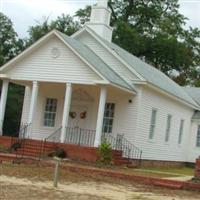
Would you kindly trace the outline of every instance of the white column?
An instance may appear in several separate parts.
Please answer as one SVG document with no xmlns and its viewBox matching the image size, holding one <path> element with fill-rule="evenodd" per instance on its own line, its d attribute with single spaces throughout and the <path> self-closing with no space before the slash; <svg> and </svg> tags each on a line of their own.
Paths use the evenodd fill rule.
<svg viewBox="0 0 200 200">
<path fill-rule="evenodd" d="M 1 93 L 0 108 L 0 135 L 4 134 L 3 133 L 3 129 L 2 131 L 3 127 L 3 124 L 5 113 L 7 99 L 7 95 L 8 91 L 9 81 L 7 80 L 3 80 L 2 90 Z"/>
<path fill-rule="evenodd" d="M 60 139 L 62 143 L 64 143 L 66 136 L 66 128 L 68 124 L 69 117 L 70 107 L 71 102 L 72 88 L 71 83 L 66 83 L 65 97 L 64 104 L 63 113 L 62 122 L 61 137 Z"/>
<path fill-rule="evenodd" d="M 38 83 L 39 82 L 35 81 L 34 80 L 32 88 L 32 92 L 30 106 L 28 121 L 29 127 L 28 133 L 28 137 L 32 138 L 31 137 L 32 130 L 33 120 L 36 108 L 38 95 Z"/>
<path fill-rule="evenodd" d="M 103 125 L 104 112 L 105 108 L 107 93 L 107 91 L 106 87 L 101 87 L 100 96 L 99 103 L 98 114 L 97 118 L 96 133 L 95 137 L 94 146 L 97 147 L 99 146 L 101 142 L 101 138 Z"/>
</svg>

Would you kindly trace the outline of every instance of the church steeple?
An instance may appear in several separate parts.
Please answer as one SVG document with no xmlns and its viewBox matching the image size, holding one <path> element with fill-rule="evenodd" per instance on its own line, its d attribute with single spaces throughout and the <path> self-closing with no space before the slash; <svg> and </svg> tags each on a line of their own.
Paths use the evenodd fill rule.
<svg viewBox="0 0 200 200">
<path fill-rule="evenodd" d="M 97 3 L 97 5 L 93 6 L 92 9 L 90 19 L 90 21 L 85 24 L 89 27 L 94 31 L 100 36 L 105 39 L 109 41 L 111 41 L 112 37 L 112 33 L 113 29 L 114 28 L 110 27 L 111 12 L 108 8 L 108 0 L 98 0 Z"/>
</svg>

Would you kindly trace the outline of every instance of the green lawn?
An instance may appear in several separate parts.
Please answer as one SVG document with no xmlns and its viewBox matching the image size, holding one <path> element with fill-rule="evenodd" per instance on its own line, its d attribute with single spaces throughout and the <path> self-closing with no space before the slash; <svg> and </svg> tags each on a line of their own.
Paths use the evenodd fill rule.
<svg viewBox="0 0 200 200">
<path fill-rule="evenodd" d="M 184 167 L 182 168 L 142 168 L 141 171 L 144 171 L 142 170 L 146 171 L 158 173 L 163 173 L 175 175 L 178 174 L 176 175 L 192 176 L 194 175 L 194 168 Z M 140 171 L 140 170 L 141 169 L 137 170 Z"/>
</svg>

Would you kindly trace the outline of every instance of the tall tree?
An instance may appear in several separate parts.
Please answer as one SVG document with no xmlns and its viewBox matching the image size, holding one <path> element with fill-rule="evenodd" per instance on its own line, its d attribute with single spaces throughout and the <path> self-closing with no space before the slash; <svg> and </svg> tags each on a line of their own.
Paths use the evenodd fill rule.
<svg viewBox="0 0 200 200">
<path fill-rule="evenodd" d="M 19 39 L 16 33 L 13 28 L 13 25 L 10 19 L 2 13 L 0 13 L 0 28 L 1 26 L 0 33 L 0 66 L 1 66 L 15 56 L 21 52 L 24 48 L 24 44 L 23 40 Z M 9 135 L 17 133 L 18 130 L 20 125 L 20 121 L 22 109 L 24 91 L 24 87 L 18 86 L 14 84 L 10 84 L 9 87 L 7 102 L 4 124 L 3 130 L 4 128 L 4 134 Z"/>
<path fill-rule="evenodd" d="M 189 28 L 188 30 L 184 28 L 187 20 L 179 11 L 179 5 L 178 0 L 117 0 L 113 1 L 109 0 L 109 6 L 112 12 L 112 17 L 111 24 L 114 28 L 113 38 L 113 42 L 117 44 L 131 53 L 139 57 L 145 57 L 146 61 L 162 71 L 172 78 L 178 83 L 182 85 L 190 84 L 199 86 L 199 82 L 200 50 L 200 30 L 197 28 Z M 88 20 L 90 9 L 87 5 L 87 7 L 76 12 L 76 17 L 78 17 L 80 22 L 84 22 Z"/>
<path fill-rule="evenodd" d="M 24 44 L 23 40 L 19 39 L 16 33 L 13 28 L 13 25 L 10 19 L 2 13 L 0 12 L 0 51 L 0 66 L 4 64 L 4 63 L 8 61 L 19 53 L 24 48 Z"/>
<path fill-rule="evenodd" d="M 72 16 L 62 14 L 61 16 L 57 17 L 57 19 L 52 21 L 49 21 L 49 18 L 44 18 L 44 20 L 40 23 L 39 21 L 37 25 L 33 26 L 30 27 L 28 31 L 29 33 L 28 45 L 32 44 L 33 43 L 39 39 L 47 33 L 54 29 L 56 29 L 68 35 L 70 35 L 77 31 L 80 27 L 79 23 L 74 20 Z"/>
</svg>

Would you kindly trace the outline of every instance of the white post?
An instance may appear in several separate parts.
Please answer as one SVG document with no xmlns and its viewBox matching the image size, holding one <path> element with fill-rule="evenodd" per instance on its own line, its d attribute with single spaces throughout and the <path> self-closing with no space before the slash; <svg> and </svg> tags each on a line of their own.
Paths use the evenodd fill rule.
<svg viewBox="0 0 200 200">
<path fill-rule="evenodd" d="M 7 80 L 3 80 L 3 82 L 1 94 L 0 109 L 0 135 L 4 134 L 3 133 L 3 124 L 5 113 L 7 99 L 7 95 L 8 91 L 9 81 Z"/>
<path fill-rule="evenodd" d="M 61 136 L 60 141 L 61 139 L 61 143 L 64 143 L 65 142 L 66 134 L 66 128 L 68 124 L 69 116 L 70 108 L 71 100 L 72 88 L 71 83 L 66 83 L 65 97 L 64 104 L 63 112 L 62 123 Z"/>
<path fill-rule="evenodd" d="M 100 145 L 102 132 L 103 124 L 104 113 L 106 101 L 107 94 L 107 90 L 106 87 L 101 87 L 100 96 L 99 103 L 98 114 L 97 118 L 96 133 L 95 137 L 94 146 L 97 147 Z"/>
<path fill-rule="evenodd" d="M 28 123 L 30 126 L 28 132 L 28 137 L 31 137 L 32 129 L 32 127 L 34 115 L 36 108 L 37 103 L 38 91 L 38 83 L 37 81 L 33 81 L 32 92 L 30 106 L 28 121 Z"/>
</svg>

